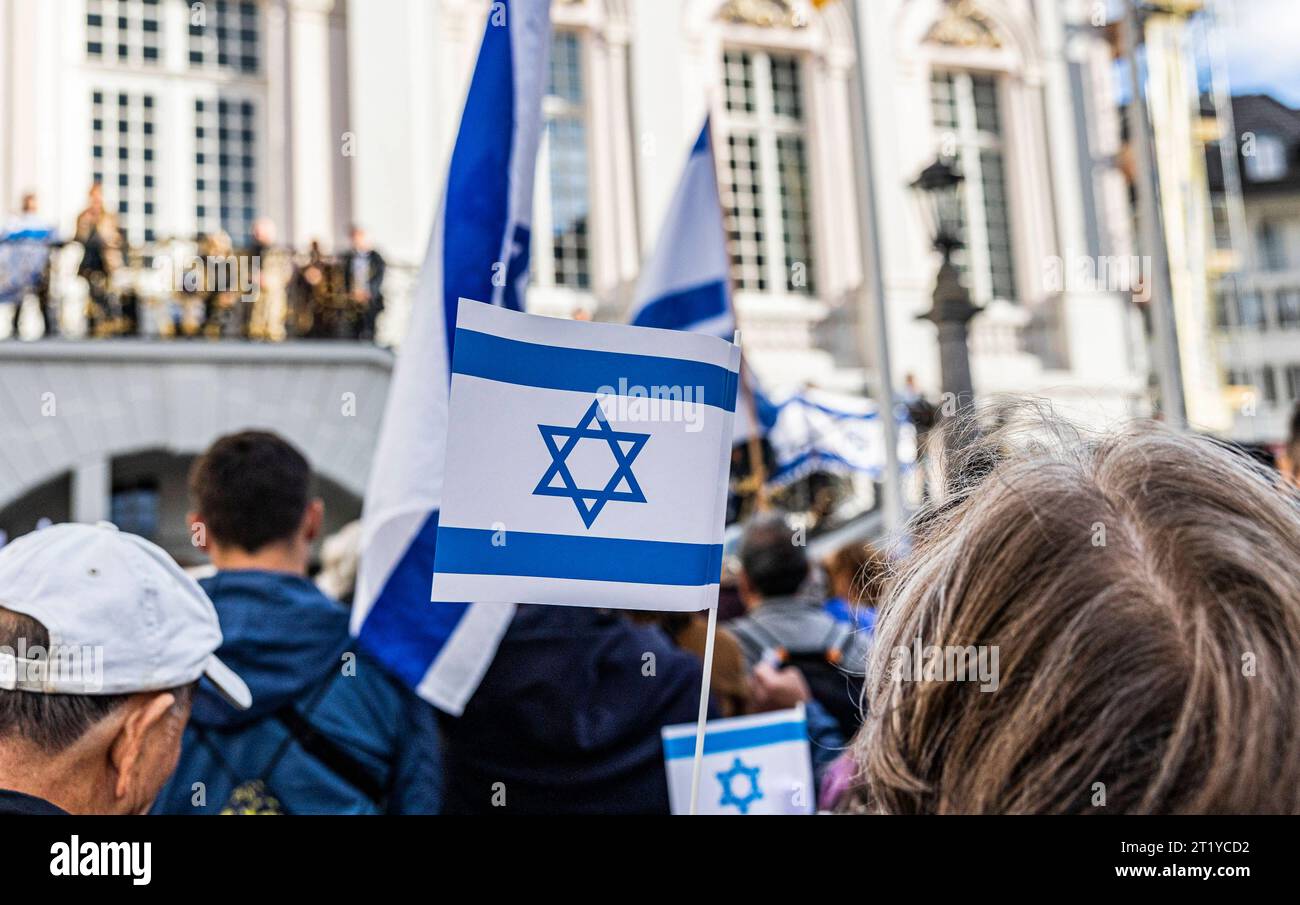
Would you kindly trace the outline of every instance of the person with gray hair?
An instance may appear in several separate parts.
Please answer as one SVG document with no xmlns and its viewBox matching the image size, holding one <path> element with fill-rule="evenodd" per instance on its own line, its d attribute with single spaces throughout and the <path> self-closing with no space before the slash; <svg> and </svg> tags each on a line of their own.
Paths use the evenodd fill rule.
<svg viewBox="0 0 1300 905">
<path fill-rule="evenodd" d="M 886 593 L 876 625 L 876 651 L 866 684 L 867 720 L 856 742 L 858 808 L 877 813 L 1300 813 L 1300 497 L 1269 472 L 1221 442 L 1142 421 L 1093 437 L 1041 410 L 1036 413 L 1002 409 L 990 419 L 967 419 L 940 470 L 931 508 L 913 521 L 915 548 Z M 952 671 L 954 651 L 993 667 L 993 676 Z"/>
<path fill-rule="evenodd" d="M 159 547 L 105 523 L 97 526 L 68 524 L 49 527 L 18 539 L 0 551 L 0 815 L 146 813 L 176 765 L 194 687 L 202 677 L 233 706 L 247 708 L 252 701 L 245 683 L 213 655 L 223 640 L 213 605 L 197 584 Z"/>
</svg>

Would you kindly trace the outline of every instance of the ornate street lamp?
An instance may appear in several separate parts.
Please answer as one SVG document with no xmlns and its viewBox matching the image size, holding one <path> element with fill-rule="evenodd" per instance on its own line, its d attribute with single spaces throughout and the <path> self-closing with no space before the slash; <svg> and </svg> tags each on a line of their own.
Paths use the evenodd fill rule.
<svg viewBox="0 0 1300 905">
<path fill-rule="evenodd" d="M 943 259 L 938 275 L 931 309 L 917 318 L 932 321 L 937 326 L 940 351 L 942 391 L 952 394 L 959 405 L 969 404 L 973 399 L 968 343 L 968 323 L 981 309 L 973 304 L 952 259 L 954 251 L 962 247 L 960 192 L 963 176 L 945 159 L 940 157 L 924 169 L 912 184 L 923 218 L 933 238 L 933 247 L 942 253 Z"/>
</svg>

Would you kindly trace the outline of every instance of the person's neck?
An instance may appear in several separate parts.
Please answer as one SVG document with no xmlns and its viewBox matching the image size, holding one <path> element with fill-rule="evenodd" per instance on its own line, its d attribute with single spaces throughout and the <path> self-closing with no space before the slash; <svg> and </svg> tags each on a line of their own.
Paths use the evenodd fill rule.
<svg viewBox="0 0 1300 905">
<path fill-rule="evenodd" d="M 0 788 L 42 799 L 72 814 L 91 814 L 100 810 L 100 806 L 88 793 L 89 764 L 70 762 L 77 760 L 61 755 L 51 756 L 47 753 L 29 749 L 23 751 L 0 744 Z"/>
<path fill-rule="evenodd" d="M 252 553 L 237 547 L 223 547 L 214 544 L 209 551 L 212 564 L 220 571 L 253 570 L 291 574 L 300 577 L 305 577 L 307 573 L 307 555 L 299 550 L 294 542 L 268 545 Z"/>
</svg>

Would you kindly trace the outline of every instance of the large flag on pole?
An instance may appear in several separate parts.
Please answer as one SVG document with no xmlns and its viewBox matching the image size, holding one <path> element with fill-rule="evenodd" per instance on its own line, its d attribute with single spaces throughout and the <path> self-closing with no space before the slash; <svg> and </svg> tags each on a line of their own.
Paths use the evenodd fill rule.
<svg viewBox="0 0 1300 905">
<path fill-rule="evenodd" d="M 587 323 L 523 314 L 464 299 L 457 322 L 446 467 L 448 479 L 438 531 L 433 600 L 475 599 L 654 610 L 695 611 L 717 606 L 739 355 L 738 347 L 714 337 L 604 323 Z"/>
<path fill-rule="evenodd" d="M 719 194 L 710 123 L 707 117 L 688 157 L 682 178 L 670 203 L 658 241 L 639 278 L 630 320 L 633 325 L 703 333 L 731 340 L 736 330 L 730 278 L 730 259 L 726 245 L 725 218 Z M 755 432 L 753 413 L 757 412 L 758 434 L 763 435 L 775 419 L 775 410 L 749 377 L 747 392 L 753 395 L 753 410 L 746 399 L 738 406 L 734 424 L 735 442 L 742 441 Z"/>
<path fill-rule="evenodd" d="M 681 180 L 671 201 L 660 237 L 639 279 L 630 321 L 634 325 L 705 333 L 731 340 L 736 328 L 730 296 L 729 257 L 726 247 L 726 233 L 719 195 L 709 122 L 707 118 L 688 158 Z"/>
<path fill-rule="evenodd" d="M 872 400 L 808 388 L 779 403 L 777 420 L 767 435 L 776 459 L 777 467 L 771 479 L 778 484 L 794 481 L 814 471 L 821 471 L 846 474 L 862 473 L 877 481 L 882 480 L 886 469 L 886 433 L 882 425 L 879 407 Z M 905 464 L 914 463 L 916 456 L 916 436 L 914 427 L 905 418 L 896 416 L 899 460 Z"/>
<path fill-rule="evenodd" d="M 362 553 L 352 624 L 362 646 L 385 663 L 424 698 L 449 713 L 459 714 L 481 679 L 512 616 L 512 605 L 429 602 L 443 485 L 450 367 L 458 298 L 465 296 L 520 310 L 527 276 L 533 180 L 550 46 L 549 0 L 503 0 L 492 4 L 451 157 L 446 184 L 414 293 L 410 324 L 394 370 L 363 512 Z"/>
</svg>

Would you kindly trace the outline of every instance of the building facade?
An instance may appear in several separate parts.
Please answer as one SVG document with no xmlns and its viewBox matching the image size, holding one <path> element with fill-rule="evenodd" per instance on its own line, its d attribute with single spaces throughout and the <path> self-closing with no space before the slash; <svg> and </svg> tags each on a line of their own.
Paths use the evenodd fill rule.
<svg viewBox="0 0 1300 905">
<path fill-rule="evenodd" d="M 840 0 L 816 9 L 799 0 L 553 0 L 554 39 L 535 206 L 530 310 L 620 320 L 705 112 L 712 114 L 740 320 L 748 356 L 763 383 L 777 389 L 807 384 L 863 393 L 873 386 L 862 165 L 873 166 L 894 385 L 909 375 L 933 396 L 941 391 L 934 326 L 923 320 L 938 263 L 908 184 L 938 154 L 955 159 L 962 172 L 963 273 L 981 312 L 972 325 L 972 363 L 977 394 L 1033 393 L 1093 422 L 1147 411 L 1147 362 L 1129 283 L 1111 263 L 1132 255 L 1126 186 L 1114 163 L 1121 141 L 1110 52 L 1087 0 Z M 287 244 L 341 248 L 349 223 L 363 224 L 390 261 L 386 334 L 400 340 L 405 297 L 424 248 L 489 2 L 476 0 L 6 0 L 0 6 L 0 130 L 23 139 L 0 146 L 0 197 L 7 207 L 30 189 L 67 234 L 92 181 L 99 181 L 133 243 L 147 243 L 221 228 L 241 241 L 256 217 L 270 217 Z M 861 75 L 865 75 L 872 117 L 863 146 Z M 864 32 L 865 61 L 853 38 L 853 1 Z"/>
<path fill-rule="evenodd" d="M 1215 300 L 1218 348 L 1226 386 L 1233 392 L 1232 437 L 1249 442 L 1280 443 L 1287 438 L 1290 413 L 1300 402 L 1300 112 L 1264 94 L 1232 98 L 1232 110 L 1238 141 L 1236 151 L 1240 186 L 1241 236 L 1233 236 L 1224 193 L 1223 169 L 1217 155 L 1210 158 L 1210 186 L 1216 201 L 1216 245 L 1231 254 L 1231 271 L 1218 282 Z"/>
</svg>

